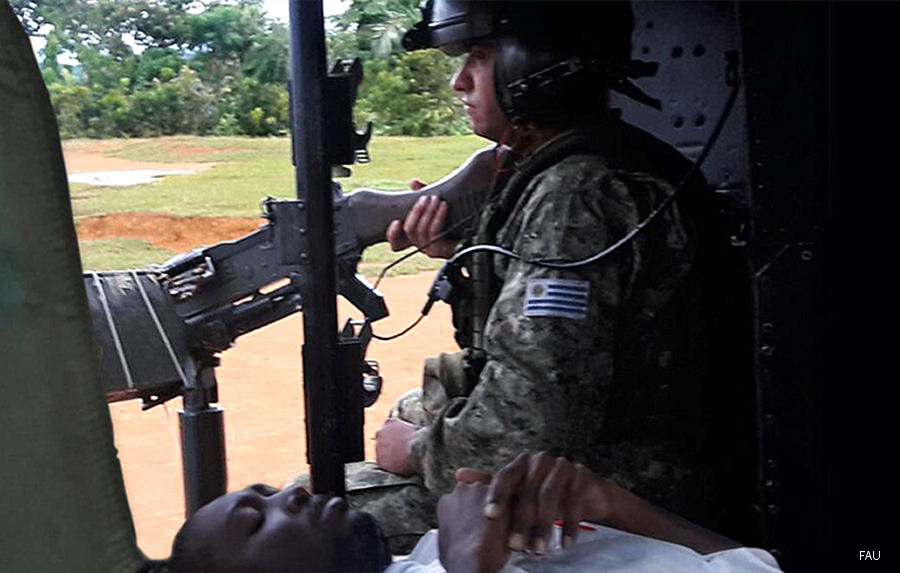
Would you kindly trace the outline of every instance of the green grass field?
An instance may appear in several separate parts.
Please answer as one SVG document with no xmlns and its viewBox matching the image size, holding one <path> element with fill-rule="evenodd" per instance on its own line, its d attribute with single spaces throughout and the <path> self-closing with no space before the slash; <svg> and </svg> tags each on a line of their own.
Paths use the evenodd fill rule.
<svg viewBox="0 0 900 573">
<path fill-rule="evenodd" d="M 256 216 L 259 212 L 259 201 L 265 197 L 288 198 L 295 197 L 289 138 L 183 137 L 123 141 L 108 155 L 139 161 L 162 162 L 221 162 L 213 169 L 194 175 L 171 176 L 153 184 L 119 188 L 94 188 L 78 184 L 73 191 L 75 217 L 123 211 L 163 212 L 183 216 Z M 393 190 L 405 189 L 410 178 L 417 177 L 425 181 L 437 180 L 457 166 L 474 151 L 486 145 L 486 141 L 475 136 L 454 136 L 429 138 L 395 137 L 374 138 L 370 147 L 371 163 L 352 167 L 353 177 L 338 180 L 345 190 L 366 187 Z M 66 144 L 84 148 L 84 140 Z M 188 156 L 185 149 L 193 150 Z"/>
<path fill-rule="evenodd" d="M 71 191 L 75 219 L 110 213 L 129 212 L 164 213 L 181 216 L 257 217 L 260 211 L 260 202 L 264 197 L 287 198 L 295 197 L 290 138 L 207 137 L 179 136 L 167 138 L 105 141 L 102 146 L 108 156 L 147 162 L 217 162 L 216 166 L 199 174 L 170 176 L 152 184 L 127 187 L 94 187 L 83 184 L 72 184 Z M 428 138 L 396 137 L 374 137 L 369 148 L 372 161 L 368 164 L 352 166 L 352 177 L 337 180 L 345 190 L 368 187 L 386 190 L 404 190 L 413 177 L 431 182 L 447 174 L 472 153 L 489 143 L 475 136 L 455 136 Z M 132 268 L 160 262 L 175 254 L 136 239 L 108 239 L 101 241 L 82 241 L 80 245 L 84 267 L 93 270 Z M 360 268 L 367 275 L 375 274 L 398 255 L 382 244 L 374 246 L 365 252 Z M 420 254 L 398 266 L 394 273 L 407 273 L 437 268 L 439 264 Z M 99 147 L 90 140 L 72 140 L 65 143 L 66 148 L 88 150 Z"/>
<path fill-rule="evenodd" d="M 81 253 L 82 266 L 86 270 L 115 270 L 144 267 L 151 263 L 161 263 L 177 253 L 158 248 L 143 240 L 135 239 L 116 238 L 100 240 L 82 241 L 78 245 Z"/>
</svg>

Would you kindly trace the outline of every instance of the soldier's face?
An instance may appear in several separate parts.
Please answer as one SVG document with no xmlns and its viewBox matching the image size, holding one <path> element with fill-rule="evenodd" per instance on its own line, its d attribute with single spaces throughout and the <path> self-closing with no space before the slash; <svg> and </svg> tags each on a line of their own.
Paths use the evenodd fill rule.
<svg viewBox="0 0 900 573">
<path fill-rule="evenodd" d="M 469 49 L 463 64 L 451 80 L 452 89 L 459 92 L 474 133 L 493 141 L 502 141 L 512 126 L 497 102 L 494 87 L 494 70 L 495 50 L 494 46 L 477 44 Z"/>
</svg>

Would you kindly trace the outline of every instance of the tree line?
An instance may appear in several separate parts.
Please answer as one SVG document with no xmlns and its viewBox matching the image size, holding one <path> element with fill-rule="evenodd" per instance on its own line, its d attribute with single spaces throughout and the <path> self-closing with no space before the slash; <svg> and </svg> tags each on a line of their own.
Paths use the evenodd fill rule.
<svg viewBox="0 0 900 573">
<path fill-rule="evenodd" d="M 179 134 L 216 135 L 282 135 L 290 129 L 289 103 L 287 94 L 289 33 L 286 25 L 265 15 L 261 0 L 9 0 L 30 36 L 44 37 L 41 67 L 64 138 L 148 137 Z M 329 59 L 360 57 L 366 72 L 355 110 L 359 124 L 372 120 L 378 134 L 426 136 L 465 133 L 466 117 L 447 84 L 456 63 L 437 51 L 405 53 L 400 46 L 401 34 L 419 19 L 418 0 L 352 0 L 344 13 L 333 18 L 327 37 Z"/>
</svg>

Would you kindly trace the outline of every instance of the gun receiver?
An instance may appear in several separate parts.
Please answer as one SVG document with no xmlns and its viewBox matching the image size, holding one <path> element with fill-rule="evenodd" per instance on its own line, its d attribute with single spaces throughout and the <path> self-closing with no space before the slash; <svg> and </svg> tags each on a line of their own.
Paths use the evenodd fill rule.
<svg viewBox="0 0 900 573">
<path fill-rule="evenodd" d="M 266 199 L 263 203 L 263 217 L 268 221 L 258 230 L 239 239 L 196 249 L 175 257 L 161 265 L 141 270 L 84 273 L 84 278 L 97 339 L 102 350 L 101 368 L 109 402 L 142 397 L 146 408 L 177 396 L 202 367 L 217 365 L 216 354 L 232 346 L 236 338 L 303 309 L 301 293 L 309 274 L 306 263 L 308 247 L 300 217 L 303 201 Z M 417 191 L 393 193 L 364 189 L 343 195 L 336 184 L 334 202 L 338 291 L 365 315 L 367 324 L 389 315 L 382 296 L 355 270 L 364 248 L 384 240 L 386 228 L 393 219 L 402 218 L 420 196 L 437 194 L 450 204 L 448 225 L 453 225 L 477 211 L 493 180 L 492 150 L 488 147 L 473 154 L 463 165 L 448 176 Z"/>
</svg>

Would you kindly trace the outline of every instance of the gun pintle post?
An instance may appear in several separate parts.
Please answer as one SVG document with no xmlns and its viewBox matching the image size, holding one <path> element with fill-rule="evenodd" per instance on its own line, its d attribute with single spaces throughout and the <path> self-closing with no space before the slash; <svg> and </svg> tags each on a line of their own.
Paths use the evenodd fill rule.
<svg viewBox="0 0 900 573">
<path fill-rule="evenodd" d="M 342 440 L 344 433 L 336 431 L 342 424 L 341 389 L 337 374 L 337 316 L 336 312 L 332 185 L 329 167 L 336 162 L 325 151 L 345 151 L 338 140 L 326 141 L 327 117 L 349 123 L 350 109 L 326 110 L 328 104 L 337 102 L 325 99 L 327 95 L 342 96 L 341 91 L 332 89 L 326 77 L 324 22 L 322 0 L 290 2 L 290 20 L 292 103 L 292 139 L 295 162 L 297 199 L 306 202 L 301 214 L 306 221 L 309 250 L 308 273 L 302 287 L 304 332 L 303 369 L 306 409 L 307 454 L 310 465 L 313 491 L 341 496 L 345 491 Z M 337 97 L 349 105 L 349 98 Z"/>
</svg>

